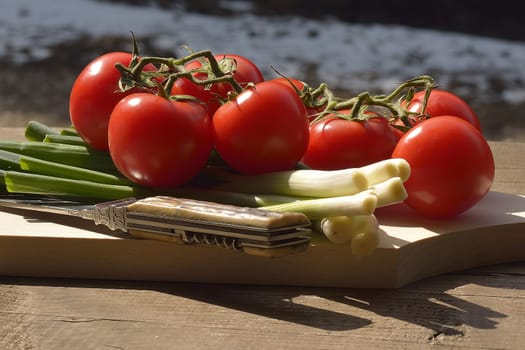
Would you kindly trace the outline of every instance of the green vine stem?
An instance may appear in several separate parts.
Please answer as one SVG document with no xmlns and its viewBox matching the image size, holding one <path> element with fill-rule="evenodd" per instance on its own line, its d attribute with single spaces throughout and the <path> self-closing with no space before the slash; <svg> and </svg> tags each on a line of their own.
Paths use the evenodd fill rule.
<svg viewBox="0 0 525 350">
<path fill-rule="evenodd" d="M 409 116 L 417 114 L 424 114 L 429 96 L 431 91 L 435 86 L 433 78 L 427 75 L 422 75 L 403 82 L 395 89 L 387 95 L 378 95 L 374 96 L 367 92 L 363 92 L 358 95 L 348 99 L 341 99 L 334 96 L 325 84 L 321 84 L 317 89 L 311 90 L 306 93 L 309 97 L 302 100 L 310 107 L 317 107 L 316 102 L 325 106 L 324 110 L 314 119 L 313 123 L 329 114 L 334 114 L 338 117 L 355 120 L 365 120 L 378 115 L 376 114 L 365 113 L 373 106 L 385 109 L 389 113 L 388 117 L 393 120 L 400 119 L 406 127 L 411 127 Z M 417 113 L 408 111 L 405 107 L 412 99 L 416 89 L 425 89 L 425 94 L 421 111 Z M 336 113 L 342 110 L 352 110 L 349 114 Z"/>
<path fill-rule="evenodd" d="M 133 48 L 132 59 L 129 66 L 119 64 L 115 65 L 121 74 L 120 87 L 124 91 L 136 87 L 140 87 L 148 89 L 157 89 L 161 81 L 164 85 L 164 90 L 169 92 L 176 79 L 181 78 L 185 78 L 189 79 L 196 84 L 206 86 L 217 83 L 227 83 L 231 85 L 235 93 L 238 94 L 242 92 L 243 88 L 233 77 L 233 69 L 226 71 L 221 68 L 221 66 L 210 50 L 192 51 L 187 55 L 179 58 L 169 57 L 140 57 L 135 39 L 133 36 Z M 199 68 L 188 70 L 183 66 L 192 60 L 198 60 L 202 62 L 202 66 Z M 195 78 L 195 73 L 202 73 L 207 77 L 204 79 Z M 153 71 L 144 69 L 151 64 L 159 68 Z M 227 65 L 231 67 L 234 65 Z"/>
</svg>

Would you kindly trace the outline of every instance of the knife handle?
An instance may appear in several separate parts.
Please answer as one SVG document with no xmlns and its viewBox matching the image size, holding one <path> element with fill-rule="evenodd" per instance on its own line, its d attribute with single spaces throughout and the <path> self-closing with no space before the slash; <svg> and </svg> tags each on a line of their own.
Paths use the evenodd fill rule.
<svg viewBox="0 0 525 350">
<path fill-rule="evenodd" d="M 280 213 L 253 208 L 241 207 L 205 201 L 187 199 L 164 196 L 158 196 L 137 200 L 133 198 L 102 203 L 95 205 L 92 220 L 113 230 L 122 230 L 136 238 L 153 240 L 188 245 L 221 247 L 251 255 L 270 257 L 277 257 L 287 255 L 305 250 L 309 245 L 308 230 L 310 223 L 307 217 L 300 213 Z M 198 223 L 191 229 L 178 227 L 180 220 L 184 223 Z M 228 235 L 239 230 L 249 232 L 242 235 L 248 239 Z M 265 237 L 262 243 L 257 241 L 258 237 Z M 271 235 L 273 239 L 266 238 Z"/>
<path fill-rule="evenodd" d="M 150 232 L 138 230 L 128 230 L 128 233 L 132 236 L 139 239 L 155 240 L 182 245 L 186 245 L 207 246 L 225 248 L 236 252 L 240 252 L 249 255 L 268 258 L 277 258 L 303 252 L 309 248 L 309 240 L 305 239 L 296 241 L 297 243 L 280 247 L 264 248 L 243 245 L 239 240 L 225 237 L 191 233 L 187 236 L 180 236 L 160 234 L 155 232 Z"/>
<path fill-rule="evenodd" d="M 196 220 L 216 225 L 224 225 L 241 227 L 245 229 L 260 230 L 276 230 L 284 228 L 304 226 L 311 225 L 308 217 L 301 213 L 295 212 L 287 212 L 287 213 L 271 211 L 248 207 L 243 207 L 206 201 L 172 197 L 166 196 L 156 196 L 138 200 L 128 205 L 127 212 L 139 212 L 147 214 L 192 220 Z"/>
</svg>

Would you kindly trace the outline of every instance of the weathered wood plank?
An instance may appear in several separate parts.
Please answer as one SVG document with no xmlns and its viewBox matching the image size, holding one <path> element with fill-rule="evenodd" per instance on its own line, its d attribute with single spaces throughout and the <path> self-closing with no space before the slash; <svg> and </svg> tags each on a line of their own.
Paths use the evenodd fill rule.
<svg viewBox="0 0 525 350">
<path fill-rule="evenodd" d="M 163 349 L 178 348 L 218 348 L 241 349 L 250 344 L 257 344 L 256 348 L 318 349 L 329 348 L 344 349 L 351 345 L 387 349 L 406 348 L 435 344 L 465 348 L 519 348 L 525 327 L 525 296 L 525 264 L 517 264 L 522 270 L 520 275 L 501 273 L 484 274 L 482 269 L 431 278 L 398 290 L 301 288 L 159 283 L 149 283 L 51 280 L 4 279 L 0 287 L 4 324 L 4 342 L 21 338 L 38 348 L 51 349 L 59 347 L 80 348 L 100 348 L 107 347 Z"/>
</svg>

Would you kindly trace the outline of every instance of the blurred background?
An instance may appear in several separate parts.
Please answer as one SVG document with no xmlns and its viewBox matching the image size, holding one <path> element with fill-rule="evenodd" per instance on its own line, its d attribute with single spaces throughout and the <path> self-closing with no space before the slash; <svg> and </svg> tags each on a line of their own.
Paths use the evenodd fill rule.
<svg viewBox="0 0 525 350">
<path fill-rule="evenodd" d="M 399 82 L 423 74 L 430 74 L 441 87 L 455 92 L 470 103 L 480 118 L 484 134 L 491 140 L 525 140 L 525 27 L 521 18 L 525 5 L 519 2 L 439 1 L 401 2 L 352 0 L 344 1 L 327 0 L 311 2 L 295 0 L 235 1 L 185 0 L 0 0 L 0 126 L 25 126 L 28 120 L 37 120 L 56 126 L 69 125 L 68 108 L 69 92 L 76 76 L 86 64 L 100 54 L 117 50 L 131 51 L 131 30 L 136 34 L 142 55 L 174 56 L 185 54 L 184 44 L 196 50 L 209 49 L 217 53 L 237 53 L 248 57 L 258 64 L 268 78 L 276 76 L 271 67 L 286 75 L 304 80 L 314 86 L 324 81 L 341 96 L 352 96 L 365 90 L 378 95 L 393 90 Z"/>
</svg>

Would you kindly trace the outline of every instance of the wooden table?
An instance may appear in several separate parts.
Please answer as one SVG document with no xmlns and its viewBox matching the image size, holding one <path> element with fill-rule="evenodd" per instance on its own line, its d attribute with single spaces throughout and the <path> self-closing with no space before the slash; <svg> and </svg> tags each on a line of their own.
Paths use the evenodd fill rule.
<svg viewBox="0 0 525 350">
<path fill-rule="evenodd" d="M 429 278 L 398 289 L 353 289 L 145 282 L 0 277 L 0 349 L 347 349 L 354 348 L 377 349 L 417 349 L 440 345 L 444 348 L 485 349 L 521 349 L 525 340 L 525 262 L 483 267 Z M 525 194 L 525 143 L 491 142 L 498 166 L 493 190 Z M 21 130 L 3 129 L 0 136 L 20 135 Z"/>
</svg>

